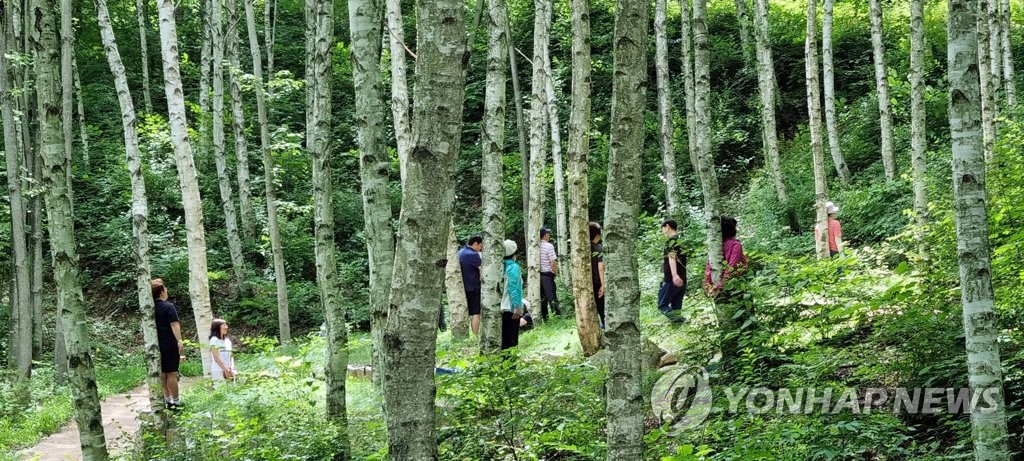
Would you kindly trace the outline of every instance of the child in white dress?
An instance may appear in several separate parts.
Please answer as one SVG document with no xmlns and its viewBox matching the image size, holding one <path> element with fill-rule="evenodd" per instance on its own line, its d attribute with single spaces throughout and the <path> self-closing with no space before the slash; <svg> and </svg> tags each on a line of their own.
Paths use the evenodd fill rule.
<svg viewBox="0 0 1024 461">
<path fill-rule="evenodd" d="M 222 319 L 214 319 L 211 325 L 209 344 L 212 351 L 211 376 L 216 381 L 233 380 L 237 373 L 232 355 L 232 344 L 231 340 L 228 336 L 228 324 Z"/>
</svg>

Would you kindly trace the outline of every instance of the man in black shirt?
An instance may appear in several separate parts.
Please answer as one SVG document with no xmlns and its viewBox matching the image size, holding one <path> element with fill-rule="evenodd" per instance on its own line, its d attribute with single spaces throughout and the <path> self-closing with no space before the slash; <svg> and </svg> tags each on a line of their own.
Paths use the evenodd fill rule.
<svg viewBox="0 0 1024 461">
<path fill-rule="evenodd" d="M 596 222 L 589 222 L 589 233 L 591 240 L 591 256 L 592 284 L 595 304 L 599 318 L 599 325 L 602 330 L 605 326 L 605 264 L 603 260 L 603 245 L 601 245 L 601 226 Z"/>
<path fill-rule="evenodd" d="M 157 338 L 160 350 L 161 378 L 165 400 L 169 409 L 177 409 L 179 405 L 178 375 L 180 359 L 184 352 L 184 346 L 182 341 L 179 317 L 175 305 L 167 301 L 168 291 L 162 280 L 158 278 L 151 281 L 151 287 L 155 306 L 155 318 L 157 333 Z"/>
<path fill-rule="evenodd" d="M 686 290 L 686 254 L 682 240 L 678 235 L 676 220 L 664 220 L 660 229 L 667 238 L 663 254 L 663 281 L 660 288 L 658 299 L 658 309 L 673 322 L 686 322 L 685 318 L 673 311 L 681 310 L 683 298 Z"/>
</svg>

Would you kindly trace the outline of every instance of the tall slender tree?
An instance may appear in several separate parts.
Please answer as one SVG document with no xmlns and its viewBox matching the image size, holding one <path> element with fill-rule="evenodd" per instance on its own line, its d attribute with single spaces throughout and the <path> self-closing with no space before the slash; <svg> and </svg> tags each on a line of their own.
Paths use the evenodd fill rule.
<svg viewBox="0 0 1024 461">
<path fill-rule="evenodd" d="M 669 216 L 677 217 L 680 209 L 677 174 L 673 141 L 672 106 L 668 62 L 668 47 L 666 29 L 666 20 L 667 0 L 655 0 L 655 14 L 654 18 L 656 79 L 658 104 L 659 140 L 661 150 L 663 167 L 663 179 L 666 190 L 666 202 L 667 212 Z"/>
<path fill-rule="evenodd" d="M 997 101 L 1001 101 L 1000 94 L 1002 91 L 1002 30 L 999 11 L 1000 7 L 1000 0 L 989 0 L 988 2 L 986 14 L 990 36 L 988 52 L 989 51 L 991 62 L 990 69 L 995 98 Z M 998 108 L 996 114 L 998 117 Z"/>
<path fill-rule="evenodd" d="M 822 38 L 822 48 L 824 99 L 826 125 L 830 150 L 834 166 L 841 181 L 848 185 L 850 181 L 850 174 L 842 153 L 840 144 L 836 117 L 832 36 L 833 10 L 834 0 L 824 0 L 824 12 Z"/>
<path fill-rule="evenodd" d="M 228 27 L 225 37 L 225 54 L 229 64 L 228 75 L 232 108 L 232 125 L 235 151 L 236 169 L 239 197 L 239 217 L 242 235 L 250 244 L 255 242 L 258 234 L 252 197 L 248 144 L 246 136 L 246 117 L 242 98 L 241 67 L 239 53 L 239 36 L 238 27 L 242 20 L 237 7 L 237 0 L 226 0 L 225 4 L 228 16 Z"/>
<path fill-rule="evenodd" d="M 515 103 L 517 133 L 521 165 L 521 184 L 523 201 L 522 206 L 524 220 L 529 217 L 530 197 L 530 181 L 529 146 L 527 142 L 524 102 L 519 78 L 518 59 L 513 36 L 511 32 L 511 18 L 506 25 L 506 34 L 509 38 L 508 45 L 509 64 L 513 90 L 513 96 Z"/>
<path fill-rule="evenodd" d="M 925 44 L 924 29 L 924 0 L 910 0 L 910 58 L 911 108 L 911 156 L 913 189 L 914 193 L 913 204 L 917 232 L 921 233 L 927 224 L 928 207 L 926 182 L 927 178 L 925 119 L 926 115 L 924 97 L 924 48 Z M 919 239 L 919 249 L 923 255 L 923 239 Z"/>
<path fill-rule="evenodd" d="M 74 151 L 73 146 L 73 131 L 74 97 L 73 86 L 74 34 L 72 22 L 72 6 L 70 0 L 59 0 L 60 14 L 59 32 L 60 36 L 60 75 L 62 92 L 60 94 L 62 103 L 61 108 L 64 147 L 67 181 L 71 184 Z M 73 197 L 72 199 L 72 213 L 73 211 Z"/>
<path fill-rule="evenodd" d="M 210 72 L 212 68 L 212 42 L 211 18 L 212 0 L 201 0 L 201 12 L 200 16 L 201 34 L 202 40 L 200 50 L 200 93 L 199 97 L 200 109 L 203 118 L 207 118 L 210 111 Z M 206 129 L 207 125 L 206 121 L 201 119 L 200 129 L 202 133 L 201 138 L 205 144 L 209 142 L 206 139 Z"/>
<path fill-rule="evenodd" d="M 164 408 L 164 403 L 160 377 L 160 355 L 156 331 L 154 303 L 150 282 L 151 278 L 149 248 L 148 223 L 148 205 L 142 165 L 143 161 L 139 145 L 135 107 L 131 96 L 125 69 L 116 41 L 107 5 L 106 0 L 96 0 L 97 20 L 107 60 L 112 73 L 121 111 L 126 156 L 132 192 L 132 214 L 133 257 L 135 265 L 136 285 L 139 307 L 142 314 L 142 328 L 144 335 L 144 350 L 148 373 L 147 378 L 151 411 L 155 413 Z"/>
<path fill-rule="evenodd" d="M 531 306 L 540 306 L 541 291 L 540 282 L 540 232 L 544 219 L 544 194 L 542 180 L 546 166 L 548 135 L 548 113 L 546 101 L 546 81 L 548 77 L 544 64 L 548 51 L 551 11 L 551 0 L 535 0 L 534 5 L 534 32 L 532 66 L 533 70 L 532 91 L 530 110 L 530 127 L 529 212 L 526 218 L 526 247 L 527 289 L 525 295 Z"/>
<path fill-rule="evenodd" d="M 707 0 L 694 0 L 693 6 L 694 68 L 695 94 L 695 139 L 697 170 L 700 180 L 704 199 L 706 222 L 706 245 L 708 249 L 708 260 L 712 269 L 712 280 L 716 284 L 722 272 L 723 255 L 722 250 L 721 223 L 722 213 L 718 180 L 711 149 L 710 104 L 710 49 L 707 25 Z"/>
<path fill-rule="evenodd" d="M 648 2 L 641 0 L 617 0 L 616 7 L 613 84 L 608 183 L 605 211 L 606 222 L 605 231 L 608 293 L 606 335 L 609 352 L 606 407 L 607 419 L 608 460 L 641 459 L 643 454 L 644 422 L 641 365 L 637 358 L 641 352 L 641 333 L 639 327 L 639 304 L 640 298 L 636 256 L 637 220 L 641 188 L 647 73 Z"/>
<path fill-rule="evenodd" d="M 306 0 L 305 7 L 307 32 L 306 74 L 307 96 L 307 148 L 313 155 L 315 253 L 318 283 L 327 321 L 328 344 L 325 371 L 327 378 L 326 404 L 328 417 L 342 428 L 340 445 L 343 459 L 347 458 L 349 450 L 347 428 L 345 379 L 347 375 L 347 329 L 336 265 L 331 174 L 331 150 L 332 111 L 331 101 L 332 60 L 334 45 L 334 0 Z M 376 59 L 360 60 L 358 67 L 372 65 L 374 69 L 379 69 L 381 8 L 379 2 L 374 10 L 362 9 L 372 2 L 349 2 L 353 36 L 359 40 L 374 40 L 377 46 L 368 54 L 376 54 Z M 377 84 L 375 116 L 382 120 L 383 109 Z M 365 82 L 357 80 L 356 87 L 363 93 L 357 97 L 368 97 Z M 255 27 L 250 19 L 250 39 L 255 42 Z M 258 49 L 253 50 L 254 67 L 259 59 Z M 247 3 L 247 15 L 252 13 L 251 3 Z M 281 327 L 288 326 L 285 318 Z M 360 59 L 369 57 L 361 54 Z"/>
<path fill-rule="evenodd" d="M 557 255 L 568 255 L 568 233 L 565 194 L 565 172 L 563 166 L 561 132 L 558 110 L 558 101 L 555 91 L 552 75 L 550 58 L 549 55 L 546 59 L 546 72 L 549 77 L 546 82 L 546 100 L 551 140 L 551 153 L 552 157 L 555 209 Z M 563 277 L 569 277 L 570 270 L 567 258 L 561 257 L 556 260 Z"/>
<path fill-rule="evenodd" d="M 1011 29 L 1013 24 L 1011 20 L 1011 6 L 1009 0 L 1001 0 L 1001 7 L 1000 21 L 1001 27 L 1001 37 L 1003 65 L 1004 92 L 1005 91 L 1007 105 L 1011 107 L 1016 105 L 1016 94 L 1015 75 L 1011 42 Z"/>
<path fill-rule="evenodd" d="M 894 155 L 891 102 L 889 94 L 888 77 L 884 51 L 883 34 L 883 15 L 880 0 L 869 0 L 871 31 L 871 37 L 876 84 L 877 97 L 879 109 L 881 133 L 881 152 L 885 176 L 888 181 L 894 181 L 896 169 Z"/>
<path fill-rule="evenodd" d="M 741 48 L 744 59 L 744 66 L 752 66 L 755 60 L 754 53 L 754 47 L 753 40 L 750 33 L 750 20 L 748 10 L 748 0 L 735 0 L 736 15 L 741 43 Z"/>
<path fill-rule="evenodd" d="M 262 57 L 255 24 L 253 0 L 244 0 L 246 19 L 250 50 L 253 63 L 253 70 L 258 120 L 260 127 L 260 141 L 264 172 L 265 198 L 267 210 L 268 229 L 270 236 L 277 293 L 279 336 L 282 343 L 290 342 L 290 328 L 287 281 L 284 264 L 283 247 L 280 234 L 277 212 L 276 183 L 272 153 L 262 65 Z"/>
<path fill-rule="evenodd" d="M 692 53 L 693 44 L 692 21 L 692 9 L 691 0 L 680 0 L 681 10 L 681 31 L 682 67 L 684 83 L 684 104 L 687 130 L 688 150 L 691 166 L 696 173 L 698 169 L 696 138 L 696 128 L 697 124 L 696 117 L 695 98 L 694 63 Z"/>
<path fill-rule="evenodd" d="M 465 89 L 465 71 L 463 60 L 466 50 L 463 2 L 455 0 L 416 0 L 417 38 L 416 81 L 414 89 L 413 124 L 414 155 L 409 156 L 403 194 L 387 323 L 384 334 L 385 351 L 383 384 L 384 410 L 388 432 L 388 456 L 390 460 L 435 459 L 437 455 L 434 397 L 436 393 L 434 378 L 437 308 L 439 304 L 443 273 L 437 265 L 445 256 L 446 231 L 452 215 L 455 166 L 460 146 Z"/>
<path fill-rule="evenodd" d="M 88 132 L 85 121 L 85 116 L 83 95 L 76 57 L 72 56 L 72 68 L 74 88 L 74 93 L 76 96 L 79 132 L 81 147 L 83 168 L 88 172 L 90 168 L 90 153 L 88 137 Z"/>
<path fill-rule="evenodd" d="M 192 147 L 188 134 L 186 109 L 180 70 L 175 12 L 175 2 L 171 0 L 158 0 L 158 6 L 161 49 L 169 122 L 182 196 L 185 218 L 187 248 L 189 256 L 189 293 L 194 314 L 197 331 L 204 331 L 213 320 L 209 291 L 208 268 L 202 205 Z M 200 335 L 198 339 L 202 345 L 201 350 L 204 374 L 209 377 L 211 356 L 206 335 Z"/>
<path fill-rule="evenodd" d="M 817 21 L 816 6 L 817 0 L 807 0 L 806 36 L 805 41 L 805 71 L 807 91 L 807 104 L 809 116 L 809 127 L 811 142 L 810 148 L 812 157 L 815 187 L 815 202 L 816 218 L 815 225 L 818 235 L 816 239 L 816 253 L 819 259 L 830 257 L 828 242 L 827 219 L 826 203 L 828 199 L 821 131 L 821 105 L 817 51 Z M 877 0 L 872 0 L 872 10 L 876 9 Z M 880 92 L 883 86 L 879 85 Z"/>
<path fill-rule="evenodd" d="M 504 0 L 491 0 L 487 2 L 488 14 L 488 45 L 484 119 L 482 139 L 483 154 L 481 178 L 484 246 L 486 250 L 482 253 L 483 265 L 481 302 L 480 348 L 483 353 L 494 353 L 501 348 L 501 317 L 500 302 L 502 294 L 503 266 L 503 242 L 505 238 L 503 203 L 503 157 L 505 140 L 506 104 L 506 89 L 508 74 L 509 35 L 507 34 L 508 10 Z"/>
<path fill-rule="evenodd" d="M 993 160 L 994 143 L 996 136 L 996 129 L 995 118 L 997 110 L 996 91 L 992 78 L 991 71 L 992 63 L 989 45 L 991 37 L 986 14 L 989 0 L 978 0 L 976 20 L 978 52 L 976 55 L 978 59 L 980 85 L 984 158 L 989 162 Z"/>
<path fill-rule="evenodd" d="M 468 303 L 465 291 L 458 255 L 461 245 L 457 238 L 453 221 L 449 227 L 449 232 L 447 250 L 447 261 L 445 273 L 445 285 L 451 333 L 454 338 L 464 338 L 469 335 L 470 327 L 468 320 Z"/>
<path fill-rule="evenodd" d="M 277 0 L 265 0 L 264 5 L 264 37 L 266 45 L 267 63 L 267 69 L 268 77 L 273 79 L 274 73 L 274 47 L 276 36 L 276 22 L 278 14 Z"/>
<path fill-rule="evenodd" d="M 150 86 L 150 76 L 148 46 L 148 21 L 146 5 L 148 0 L 135 0 L 136 14 L 139 31 L 139 48 L 141 56 L 142 78 L 144 105 L 146 113 L 153 113 L 153 107 Z"/>
<path fill-rule="evenodd" d="M 403 185 L 406 178 L 406 166 L 413 142 L 412 137 L 410 102 L 407 79 L 408 69 L 406 56 L 407 50 L 405 43 L 403 19 L 401 8 L 401 0 L 386 0 L 388 34 L 390 38 L 392 89 L 391 105 L 400 170 L 400 179 Z M 381 312 L 377 314 L 378 320 L 382 320 L 387 312 Z M 371 315 L 371 326 L 373 322 L 374 315 Z"/>
<path fill-rule="evenodd" d="M 994 295 L 991 279 L 991 266 L 985 182 L 986 166 L 979 130 L 981 118 L 978 57 L 979 46 L 976 30 L 976 17 L 983 11 L 975 0 L 948 0 L 948 44 L 947 53 L 949 92 L 949 119 L 953 156 L 952 167 L 953 197 L 957 236 L 957 246 L 969 383 L 972 393 L 986 396 L 986 405 L 971 412 L 975 460 L 1011 460 L 1007 444 L 1007 429 L 998 338 L 1000 332 L 993 313 Z"/>
<path fill-rule="evenodd" d="M 78 256 L 73 228 L 71 184 L 65 171 L 67 167 L 62 137 L 62 123 L 60 115 L 60 96 L 63 91 L 71 91 L 70 86 L 61 86 L 57 27 L 53 15 L 58 7 L 53 1 L 33 0 L 30 5 L 31 39 L 35 53 L 34 66 L 43 168 L 43 178 L 54 277 L 64 310 L 59 320 L 65 333 L 70 381 L 83 459 L 104 461 L 108 457 L 102 423 L 100 403 L 90 351 L 91 347 L 81 286 L 79 282 Z"/>
</svg>

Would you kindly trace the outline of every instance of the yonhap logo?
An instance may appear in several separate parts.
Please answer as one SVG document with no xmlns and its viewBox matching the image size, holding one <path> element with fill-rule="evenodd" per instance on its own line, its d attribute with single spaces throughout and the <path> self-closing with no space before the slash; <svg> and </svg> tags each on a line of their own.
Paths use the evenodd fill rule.
<svg viewBox="0 0 1024 461">
<path fill-rule="evenodd" d="M 702 367 L 680 367 L 668 367 L 665 373 L 654 385 L 651 396 L 651 402 L 653 413 L 660 418 L 661 423 L 670 423 L 666 432 L 670 435 L 677 435 L 686 430 L 691 429 L 703 423 L 710 413 L 713 399 L 707 371 Z"/>
</svg>

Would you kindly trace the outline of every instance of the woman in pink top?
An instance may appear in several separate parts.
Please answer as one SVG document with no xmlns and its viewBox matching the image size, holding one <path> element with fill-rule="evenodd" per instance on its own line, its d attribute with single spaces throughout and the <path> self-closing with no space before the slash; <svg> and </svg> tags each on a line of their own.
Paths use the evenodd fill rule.
<svg viewBox="0 0 1024 461">
<path fill-rule="evenodd" d="M 712 278 L 712 270 L 710 261 L 707 262 L 705 273 L 705 290 L 710 297 L 715 297 L 722 289 L 724 284 L 729 278 L 741 275 L 746 270 L 747 264 L 747 259 L 743 252 L 742 245 L 740 241 L 736 239 L 737 229 L 737 223 L 736 219 L 729 217 L 721 217 L 722 242 L 723 257 L 725 264 L 724 268 L 718 283 L 714 284 Z"/>
<path fill-rule="evenodd" d="M 828 215 L 827 223 L 828 241 L 830 256 L 835 256 L 841 252 L 842 236 L 841 224 L 835 217 L 839 209 L 833 202 L 829 201 L 825 203 Z M 820 231 L 815 227 L 815 242 L 820 238 Z"/>
</svg>

